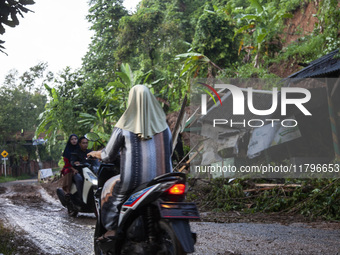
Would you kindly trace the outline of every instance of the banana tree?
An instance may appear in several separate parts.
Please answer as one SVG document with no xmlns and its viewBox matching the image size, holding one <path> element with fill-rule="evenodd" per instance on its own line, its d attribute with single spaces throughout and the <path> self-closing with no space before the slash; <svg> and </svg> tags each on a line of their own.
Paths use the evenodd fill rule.
<svg viewBox="0 0 340 255">
<path fill-rule="evenodd" d="M 116 108 L 118 107 L 120 111 L 125 110 L 128 99 L 129 92 L 132 87 L 138 84 L 143 84 L 150 87 L 150 90 L 154 93 L 152 86 L 160 82 L 162 79 L 157 80 L 150 83 L 149 79 L 152 73 L 151 70 L 145 73 L 140 72 L 133 72 L 129 64 L 124 64 L 124 62 L 121 66 L 121 72 L 114 73 L 119 77 L 114 81 L 108 83 L 105 89 L 106 93 L 106 96 L 103 96 L 103 100 L 102 100 L 101 104 L 114 103 Z"/>
<path fill-rule="evenodd" d="M 103 110 L 102 107 L 97 108 L 93 109 L 95 110 L 95 114 L 84 113 L 80 113 L 78 123 L 86 130 L 94 132 L 98 134 L 104 141 L 108 141 L 109 140 L 113 125 L 112 126 L 113 119 L 112 121 L 112 116 L 114 116 L 114 113 L 110 113 L 109 110 L 109 105 L 106 105 Z"/>
<path fill-rule="evenodd" d="M 118 77 L 115 81 L 111 82 L 108 83 L 106 87 L 106 91 L 111 94 L 110 96 L 114 93 L 119 93 L 122 99 L 122 101 L 126 102 L 127 100 L 128 95 L 129 91 L 134 85 L 141 84 L 146 84 L 146 82 L 151 74 L 151 71 L 142 74 L 137 72 L 133 72 L 129 64 L 127 62 L 126 64 L 122 63 L 120 68 L 122 72 L 115 72 L 115 73 Z"/>
<path fill-rule="evenodd" d="M 35 136 L 38 137 L 40 133 L 44 133 L 50 141 L 55 141 L 59 135 L 66 137 L 72 133 L 81 133 L 81 132 L 76 121 L 77 116 L 76 106 L 74 100 L 65 98 L 61 96 L 56 88 L 52 88 L 45 84 L 45 87 L 49 94 L 50 98 L 50 102 L 45 106 L 46 110 L 39 115 L 38 119 L 40 122 L 36 129 Z"/>
<path fill-rule="evenodd" d="M 249 1 L 255 9 L 255 14 L 241 14 L 236 16 L 238 23 L 247 23 L 235 31 L 234 37 L 242 33 L 244 36 L 240 44 L 239 53 L 243 46 L 247 36 L 251 38 L 249 43 L 252 44 L 246 48 L 251 49 L 256 53 L 254 60 L 254 67 L 258 68 L 259 66 L 260 54 L 264 44 L 267 44 L 273 39 L 274 35 L 278 33 L 279 27 L 283 19 L 293 17 L 292 14 L 285 13 L 281 10 L 277 10 L 273 4 L 274 3 L 269 3 L 265 6 L 261 5 L 258 0 L 249 0 Z"/>
<path fill-rule="evenodd" d="M 145 76 L 144 81 L 148 78 L 149 74 L 139 75 L 135 74 L 131 69 L 130 64 L 121 64 L 121 72 L 114 73 L 119 77 L 115 81 L 109 82 L 105 88 L 98 88 L 95 92 L 97 97 L 101 98 L 101 101 L 96 108 L 93 109 L 92 113 L 87 112 L 80 113 L 78 122 L 81 128 L 98 133 L 103 140 L 106 141 L 110 138 L 111 131 L 114 124 L 119 118 L 125 109 L 128 97 L 129 91 L 133 86 L 139 83 Z"/>
<path fill-rule="evenodd" d="M 207 72 L 206 77 L 210 78 L 214 76 L 213 73 L 213 68 L 220 70 L 218 71 L 222 71 L 222 69 L 208 58 L 208 57 L 202 54 L 198 53 L 190 52 L 191 53 L 186 53 L 177 55 L 176 58 L 178 59 L 182 58 L 186 58 L 182 67 L 181 71 L 180 76 L 182 76 L 186 75 L 186 83 L 189 84 L 190 79 L 193 78 L 197 78 L 199 75 L 200 70 L 204 67 L 208 68 L 207 69 Z"/>
</svg>

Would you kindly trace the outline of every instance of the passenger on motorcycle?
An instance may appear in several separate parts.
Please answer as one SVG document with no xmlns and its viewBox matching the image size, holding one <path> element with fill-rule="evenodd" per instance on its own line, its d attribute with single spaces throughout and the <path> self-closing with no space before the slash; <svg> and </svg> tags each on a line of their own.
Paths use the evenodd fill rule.
<svg viewBox="0 0 340 255">
<path fill-rule="evenodd" d="M 61 172 L 63 176 L 63 183 L 62 187 L 68 197 L 69 197 L 72 184 L 73 171 L 71 163 L 71 159 L 72 153 L 73 153 L 79 148 L 78 139 L 77 135 L 73 134 L 71 134 L 67 142 L 64 152 L 63 151 L 64 166 Z"/>
<path fill-rule="evenodd" d="M 166 116 L 158 101 L 146 86 L 142 85 L 136 85 L 129 91 L 128 107 L 117 123 L 106 147 L 100 151 L 93 151 L 87 155 L 101 159 L 104 162 L 113 162 L 120 151 L 120 179 L 114 187 L 111 196 L 106 197 L 103 203 L 101 217 L 102 222 L 107 231 L 103 236 L 98 239 L 101 242 L 106 243 L 115 239 L 116 231 L 118 224 L 119 211 L 124 201 L 130 193 L 141 184 L 151 181 L 155 177 L 172 171 L 172 165 L 171 158 L 172 148 L 171 133 L 166 121 Z"/>
<path fill-rule="evenodd" d="M 80 200 L 82 201 L 81 195 L 82 197 L 83 183 L 83 178 L 78 169 L 77 168 L 78 165 L 86 163 L 87 154 L 93 150 L 86 149 L 88 148 L 88 139 L 84 137 L 80 137 L 82 138 L 79 138 L 79 145 L 78 149 L 76 149 L 74 153 L 72 153 L 71 159 L 71 163 L 74 169 L 73 171 L 74 171 L 73 179 L 75 182 Z"/>
</svg>

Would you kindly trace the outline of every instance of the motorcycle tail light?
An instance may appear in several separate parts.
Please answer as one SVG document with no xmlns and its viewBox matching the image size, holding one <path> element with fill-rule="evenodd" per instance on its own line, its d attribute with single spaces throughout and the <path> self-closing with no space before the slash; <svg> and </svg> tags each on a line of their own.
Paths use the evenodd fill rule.
<svg viewBox="0 0 340 255">
<path fill-rule="evenodd" d="M 168 191 L 169 194 L 174 195 L 183 195 L 185 192 L 185 184 L 174 184 Z"/>
</svg>

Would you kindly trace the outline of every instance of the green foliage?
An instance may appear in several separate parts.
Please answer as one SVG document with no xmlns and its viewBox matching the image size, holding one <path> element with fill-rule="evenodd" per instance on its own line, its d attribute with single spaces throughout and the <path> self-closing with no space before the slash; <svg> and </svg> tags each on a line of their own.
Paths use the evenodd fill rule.
<svg viewBox="0 0 340 255">
<path fill-rule="evenodd" d="M 12 161 L 17 161 L 21 155 L 21 157 L 31 155 L 31 158 L 34 158 L 35 153 L 30 146 L 24 146 L 25 141 L 18 141 L 16 135 L 21 132 L 26 133 L 32 132 L 38 124 L 37 118 L 44 108 L 47 98 L 41 91 L 40 81 L 49 80 L 50 74 L 46 73 L 47 64 L 41 63 L 29 69 L 29 71 L 20 76 L 17 71 L 10 72 L 6 77 L 4 82 L 0 88 L 0 144 L 10 155 Z"/>
<path fill-rule="evenodd" d="M 254 7 L 256 13 L 250 14 L 240 14 L 236 16 L 238 19 L 238 23 L 242 24 L 244 20 L 247 23 L 240 28 L 236 30 L 235 35 L 245 32 L 247 32 L 242 40 L 240 47 L 244 44 L 253 50 L 256 54 L 254 61 L 254 66 L 259 67 L 260 60 L 259 57 L 261 52 L 267 54 L 268 54 L 268 43 L 273 41 L 274 39 L 279 41 L 278 34 L 278 30 L 282 24 L 283 20 L 286 18 L 290 18 L 293 16 L 287 13 L 283 10 L 276 7 L 273 2 L 263 5 L 259 1 L 255 0 L 249 0 Z"/>
<path fill-rule="evenodd" d="M 254 64 L 249 63 L 248 64 L 244 64 L 239 66 L 237 69 L 236 77 L 245 78 L 275 78 L 276 76 L 276 75 L 269 72 L 268 69 L 269 68 L 261 67 L 257 68 L 252 65 Z"/>
<path fill-rule="evenodd" d="M 0 176 L 0 183 L 9 182 L 19 180 L 24 180 L 32 178 L 32 176 L 26 174 L 18 177 L 13 177 L 9 176 L 5 177 L 4 176 Z"/>
<path fill-rule="evenodd" d="M 340 42 L 338 34 L 339 29 L 340 17 L 340 9 L 338 6 L 338 1 L 330 0 L 325 0 L 320 3 L 317 14 L 315 16 L 318 18 L 319 22 L 315 24 L 314 30 L 312 34 L 308 36 L 300 37 L 296 42 L 289 45 L 281 51 L 277 58 L 269 60 L 268 62 L 274 62 L 279 63 L 283 61 L 291 61 L 292 59 L 296 62 L 308 63 L 329 53 L 335 50 L 340 48 Z"/>
<path fill-rule="evenodd" d="M 202 69 L 208 70 L 206 75 L 202 76 L 213 77 L 214 75 L 212 69 L 213 67 L 221 71 L 222 69 L 214 63 L 206 56 L 202 54 L 198 53 L 191 52 L 191 53 L 180 54 L 175 57 L 180 58 L 185 58 L 180 75 L 181 76 L 185 75 L 187 77 L 186 80 L 188 84 L 190 82 L 188 81 L 192 78 L 202 77 L 199 72 L 201 68 Z"/>
<path fill-rule="evenodd" d="M 113 92 L 121 92 L 121 82 L 126 83 L 122 74 L 118 70 L 122 63 L 128 63 L 134 75 L 134 83 L 139 82 L 150 85 L 155 94 L 163 105 L 165 110 L 173 111 L 179 108 L 181 100 L 185 97 L 186 90 L 182 89 L 184 82 L 179 76 L 178 63 L 174 56 L 189 49 L 195 30 L 196 22 L 202 10 L 200 6 L 206 1 L 199 0 L 193 1 L 180 0 L 176 1 L 142 1 L 136 13 L 128 14 L 119 1 L 92 1 L 88 18 L 93 24 L 92 29 L 97 33 L 91 44 L 90 49 L 84 60 L 84 66 L 86 82 L 83 86 L 88 86 L 93 95 L 98 87 L 104 88 L 109 82 Z M 115 107 L 111 106 L 111 111 L 118 115 L 121 113 L 121 107 Z"/>
<path fill-rule="evenodd" d="M 212 5 L 207 3 L 204 10 L 202 14 L 199 18 L 195 30 L 195 34 L 193 40 L 192 47 L 192 51 L 201 53 L 211 59 L 219 66 L 228 66 L 237 61 L 238 61 L 237 50 L 236 43 L 233 42 L 234 26 L 231 21 L 229 16 L 223 11 L 214 10 Z"/>
<path fill-rule="evenodd" d="M 314 188 L 310 194 L 299 204 L 298 204 L 297 208 L 292 209 L 298 210 L 304 215 L 311 217 L 317 217 L 319 216 L 329 220 L 333 219 L 340 220 L 340 215 L 339 211 L 340 207 L 340 183 L 339 179 L 330 180 L 328 179 L 316 179 L 312 185 Z"/>
<path fill-rule="evenodd" d="M 79 123 L 81 127 L 85 127 L 86 130 L 89 130 L 96 133 L 107 142 L 109 138 L 112 130 L 112 124 L 108 121 L 112 118 L 110 118 L 113 114 L 108 112 L 109 107 L 107 106 L 106 106 L 103 111 L 101 108 L 95 109 L 96 113 L 93 115 L 86 113 L 80 113 L 80 120 L 78 120 L 78 124 Z"/>
<path fill-rule="evenodd" d="M 74 102 L 73 100 L 62 97 L 59 92 L 56 88 L 51 88 L 47 85 L 45 85 L 47 90 L 49 91 L 50 101 L 46 106 L 46 110 L 40 114 L 38 119 L 40 123 L 37 128 L 36 132 L 36 136 L 40 136 L 38 134 L 45 133 L 49 139 L 50 138 L 55 139 L 57 135 L 62 135 L 68 138 L 68 134 L 74 133 L 74 130 L 78 129 L 77 124 L 75 120 L 77 119 Z"/>
<path fill-rule="evenodd" d="M 92 23 L 91 28 L 95 33 L 89 46 L 89 50 L 83 60 L 83 71 L 88 84 L 86 90 L 91 92 L 89 94 L 99 87 L 104 87 L 110 81 L 114 80 L 114 74 L 119 65 L 114 57 L 114 53 L 116 50 L 118 45 L 117 36 L 120 19 L 128 13 L 122 5 L 123 0 L 92 0 L 90 3 L 89 15 L 87 17 L 88 21 Z"/>
<path fill-rule="evenodd" d="M 18 13 L 21 17 L 23 17 L 23 13 L 26 13 L 30 11 L 29 9 L 24 6 L 28 5 L 32 5 L 36 3 L 32 0 L 3 0 L 5 1 L 0 1 L 0 33 L 2 36 L 5 32 L 5 29 L 3 25 L 6 25 L 10 27 L 14 27 L 18 25 L 19 25 Z M 5 49 L 1 44 L 5 42 L 1 40 L 0 41 L 0 52 L 7 54 L 2 50 Z"/>
<path fill-rule="evenodd" d="M 12 135 L 16 132 L 23 130 L 27 131 L 30 130 L 37 124 L 36 119 L 43 108 L 46 102 L 46 97 L 42 95 L 37 92 L 31 93 L 27 91 L 16 88 L 0 87 L 0 105 L 1 109 L 0 118 L 0 140 L 2 141 Z"/>
<path fill-rule="evenodd" d="M 322 217 L 329 220 L 340 220 L 340 215 L 339 211 L 340 205 L 340 179 L 301 179 L 285 180 L 285 184 L 301 183 L 301 187 L 287 188 L 279 186 L 273 189 L 255 192 L 254 189 L 249 189 L 254 182 L 261 182 L 262 180 L 237 179 L 230 183 L 225 179 L 219 178 L 211 180 L 208 184 L 202 184 L 194 186 L 194 180 L 189 180 L 192 186 L 188 195 L 188 199 L 197 202 L 202 210 L 220 210 L 224 211 L 239 210 L 250 213 L 261 212 L 275 212 L 298 213 L 310 217 Z M 245 190 L 253 190 L 251 192 Z"/>
<path fill-rule="evenodd" d="M 65 68 L 58 76 L 44 83 L 44 87 L 48 94 L 49 99 L 45 106 L 45 108 L 40 111 L 40 115 L 37 116 L 38 124 L 36 125 L 35 136 L 38 137 L 42 134 L 44 134 L 48 141 L 47 145 L 41 149 L 41 157 L 44 159 L 51 159 L 58 161 L 65 147 L 65 140 L 67 140 L 70 134 L 76 133 L 80 137 L 90 130 L 90 128 L 79 125 L 76 121 L 80 120 L 80 114 L 85 111 L 89 114 L 94 114 L 93 106 L 101 99 L 96 99 L 96 95 L 93 94 L 89 95 L 84 85 L 84 79 L 82 74 L 78 71 L 72 72 L 69 68 Z"/>
</svg>

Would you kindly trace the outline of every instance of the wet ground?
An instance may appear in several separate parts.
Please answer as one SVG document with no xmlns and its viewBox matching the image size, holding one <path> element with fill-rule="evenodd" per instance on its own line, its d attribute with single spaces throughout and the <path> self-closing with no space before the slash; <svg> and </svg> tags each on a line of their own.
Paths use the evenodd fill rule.
<svg viewBox="0 0 340 255">
<path fill-rule="evenodd" d="M 312 223 L 308 222 L 301 223 L 299 218 L 286 217 L 286 221 L 275 222 L 266 220 L 263 214 L 263 220 L 256 219 L 256 223 L 252 223 L 250 217 L 244 217 L 237 214 L 224 214 L 224 216 L 212 213 L 202 213 L 204 221 L 210 219 L 219 222 L 228 222 L 230 223 L 196 222 L 191 223 L 192 230 L 197 233 L 198 237 L 195 254 L 255 254 L 340 254 L 340 223 L 316 222 Z M 28 181 L 8 184 L 0 184 L 0 219 L 4 220 L 6 225 L 16 230 L 18 234 L 25 237 L 35 249 L 25 250 L 22 246 L 22 254 L 78 254 L 82 255 L 93 254 L 93 238 L 95 219 L 94 214 L 80 214 L 76 219 L 68 216 L 65 208 L 52 196 L 55 189 L 55 184 L 45 184 L 47 191 L 34 181 Z M 28 245 L 26 243 L 17 245 Z"/>
<path fill-rule="evenodd" d="M 5 192 L 0 186 L 0 204 L 1 218 L 5 218 L 5 223 L 15 229 L 17 233 L 24 236 L 40 249 L 40 254 L 77 254 L 81 255 L 86 254 L 93 254 L 93 238 L 95 219 L 95 214 L 81 214 L 76 218 L 69 217 L 64 207 L 52 197 L 39 185 L 34 185 L 23 183 L 7 186 Z M 36 255 L 35 251 L 31 253 Z"/>
</svg>

